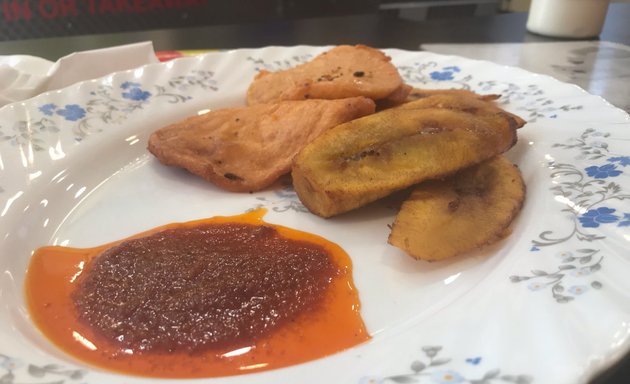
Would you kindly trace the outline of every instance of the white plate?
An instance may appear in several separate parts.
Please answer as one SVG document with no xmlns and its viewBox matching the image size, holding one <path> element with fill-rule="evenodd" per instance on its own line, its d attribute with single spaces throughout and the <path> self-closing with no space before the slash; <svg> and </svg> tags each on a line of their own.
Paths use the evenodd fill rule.
<svg viewBox="0 0 630 384">
<path fill-rule="evenodd" d="M 423 382 L 452 383 L 580 383 L 613 362 L 629 349 L 630 299 L 630 262 L 627 251 L 630 246 L 630 120 L 627 114 L 576 87 L 511 67 L 424 52 L 387 51 L 408 83 L 421 87 L 465 88 L 484 93 L 501 93 L 504 107 L 530 121 L 519 133 L 519 142 L 507 155 L 521 167 L 528 189 L 525 207 L 515 223 L 512 235 L 498 244 L 473 255 L 439 263 L 416 262 L 385 242 L 395 213 L 385 201 L 328 221 L 307 213 L 289 187 L 252 194 L 227 193 L 183 171 L 161 165 L 145 151 L 147 137 L 153 130 L 201 110 L 243 105 L 245 89 L 259 68 L 280 69 L 307 60 L 326 48 L 302 46 L 212 53 L 118 73 L 0 109 L 0 379 L 10 383 L 147 383 L 155 380 L 124 376 L 88 367 L 57 350 L 32 326 L 23 300 L 24 273 L 33 250 L 48 243 L 84 247 L 119 239 L 161 224 L 220 215 L 235 215 L 260 205 L 269 209 L 266 220 L 324 236 L 342 246 L 354 261 L 354 278 L 362 303 L 362 316 L 373 338 L 363 345 L 323 359 L 278 370 L 217 380 L 232 383 L 400 383 Z"/>
</svg>

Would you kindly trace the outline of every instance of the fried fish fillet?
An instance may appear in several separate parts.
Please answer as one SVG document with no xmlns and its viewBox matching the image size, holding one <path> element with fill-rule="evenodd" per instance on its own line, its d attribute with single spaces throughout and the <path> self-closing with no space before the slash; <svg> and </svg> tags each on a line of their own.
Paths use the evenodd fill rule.
<svg viewBox="0 0 630 384">
<path fill-rule="evenodd" d="M 521 208 L 525 197 L 525 185 L 518 169 L 505 156 L 499 155 L 492 159 L 463 170 L 444 180 L 433 180 L 419 184 L 404 203 L 394 222 L 388 242 L 397 247 L 402 249 L 415 258 L 429 261 L 446 259 L 481 247 L 499 240 L 506 234 L 506 230 Z"/>
<path fill-rule="evenodd" d="M 289 101 L 238 108 L 227 108 L 192 117 L 160 129 L 149 137 L 148 148 L 163 164 L 181 167 L 229 191 L 243 192 L 260 190 L 271 184 L 280 176 L 289 172 L 295 155 L 308 143 L 325 131 L 339 124 L 373 113 L 375 106 L 373 100 L 363 97 L 356 97 L 348 99 Z"/>
<path fill-rule="evenodd" d="M 257 75 L 247 91 L 247 105 L 276 102 L 282 100 L 321 99 L 335 99 L 359 96 L 363 96 L 376 100 L 384 99 L 389 97 L 404 100 L 411 89 L 404 85 L 396 67 L 390 62 L 391 59 L 379 50 L 362 45 L 353 46 L 343 45 L 334 48 L 317 56 L 313 60 L 290 69 L 274 72 L 262 71 Z"/>
<path fill-rule="evenodd" d="M 437 95 L 342 124 L 326 132 L 304 148 L 297 156 L 292 171 L 294 188 L 303 204 L 312 212 L 323 217 L 328 217 L 354 209 L 392 193 L 429 179 L 442 178 L 466 167 L 479 163 L 505 151 L 514 145 L 517 139 L 516 130 L 518 123 L 514 117 L 497 108 L 475 108 L 477 99 L 466 101 L 455 95 Z"/>
</svg>

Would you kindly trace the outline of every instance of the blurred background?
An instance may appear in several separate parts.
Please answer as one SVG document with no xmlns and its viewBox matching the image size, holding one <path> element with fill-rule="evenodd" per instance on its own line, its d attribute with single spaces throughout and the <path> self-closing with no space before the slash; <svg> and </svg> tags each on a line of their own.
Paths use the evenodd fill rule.
<svg viewBox="0 0 630 384">
<path fill-rule="evenodd" d="M 501 13 L 526 12 L 531 4 L 529 0 L 301 0 L 136 0 L 0 0 L 0 41 L 62 36 L 108 33 L 141 30 L 241 23 L 250 23 L 359 14 L 385 14 L 411 21 L 420 21 L 451 18 L 480 17 Z M 613 0 L 613 2 L 630 2 L 630 0 Z"/>
</svg>

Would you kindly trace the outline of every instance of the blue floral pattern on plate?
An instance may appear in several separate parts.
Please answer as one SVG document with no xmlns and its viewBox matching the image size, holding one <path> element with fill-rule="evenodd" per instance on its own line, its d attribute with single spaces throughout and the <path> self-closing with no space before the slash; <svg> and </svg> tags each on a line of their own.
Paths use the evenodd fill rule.
<svg viewBox="0 0 630 384">
<path fill-rule="evenodd" d="M 441 81 L 449 81 L 454 80 L 454 75 L 462 71 L 461 70 L 458 66 L 448 66 L 443 68 L 439 71 L 433 71 L 430 73 L 430 77 L 432 80 Z"/>
<path fill-rule="evenodd" d="M 442 346 L 426 346 L 421 348 L 424 354 L 424 359 L 414 360 L 410 365 L 410 372 L 408 373 L 380 377 L 378 376 L 366 376 L 361 378 L 358 383 L 361 384 L 381 384 L 404 383 L 423 383 L 444 384 L 459 383 L 482 384 L 502 383 L 523 384 L 529 384 L 533 382 L 533 378 L 528 375 L 522 375 L 502 374 L 501 369 L 494 369 L 486 371 L 481 377 L 474 379 L 466 375 L 462 372 L 448 366 L 452 359 L 437 357 L 442 349 Z M 465 363 L 475 366 L 480 365 L 483 357 L 477 356 L 472 358 L 465 358 Z"/>
<path fill-rule="evenodd" d="M 185 93 L 190 87 L 196 87 L 210 91 L 217 91 L 213 72 L 197 70 L 185 76 L 176 76 L 163 85 L 153 85 L 154 92 L 143 89 L 141 84 L 137 82 L 125 81 L 117 87 L 100 85 L 95 90 L 90 92 L 91 98 L 81 104 L 76 103 L 59 106 L 54 103 L 46 103 L 39 106 L 38 110 L 43 116 L 39 119 L 31 118 L 30 125 L 25 121 L 17 121 L 11 130 L 5 133 L 0 126 L 0 141 L 7 141 L 17 146 L 30 147 L 37 151 L 44 151 L 47 140 L 43 137 L 45 133 L 59 133 L 61 124 L 66 126 L 67 122 L 77 122 L 72 127 L 76 141 L 81 141 L 91 134 L 103 130 L 100 128 L 93 130 L 94 123 L 103 124 L 119 124 L 123 122 L 134 112 L 143 108 L 155 98 L 163 98 L 172 104 L 187 102 L 191 97 Z M 58 117 L 64 118 L 62 122 Z"/>
<path fill-rule="evenodd" d="M 80 369 L 68 369 L 55 364 L 49 364 L 42 366 L 31 364 L 25 364 L 19 360 L 0 353 L 0 383 L 5 384 L 63 384 L 78 383 L 79 380 L 83 379 L 87 372 Z"/>
<path fill-rule="evenodd" d="M 592 279 L 592 275 L 601 269 L 604 256 L 600 255 L 601 251 L 597 249 L 582 248 L 574 251 L 561 251 L 556 255 L 560 262 L 556 270 L 552 271 L 538 270 L 533 270 L 527 275 L 514 275 L 510 276 L 510 281 L 517 283 L 527 281 L 527 287 L 531 292 L 542 291 L 549 289 L 552 297 L 557 303 L 567 303 L 586 292 L 590 287 L 597 290 L 601 289 L 603 285 L 598 280 Z M 567 281 L 569 285 L 567 288 Z"/>
<path fill-rule="evenodd" d="M 548 230 L 541 232 L 537 239 L 532 241 L 531 251 L 540 251 L 542 247 L 556 246 L 574 239 L 580 242 L 593 242 L 605 240 L 606 236 L 600 233 L 590 233 L 587 229 L 616 224 L 620 227 L 630 226 L 630 212 L 621 212 L 608 205 L 615 201 L 620 202 L 630 199 L 630 194 L 624 191 L 621 185 L 604 179 L 613 179 L 623 174 L 623 170 L 617 168 L 629 165 L 628 156 L 610 156 L 607 143 L 600 140 L 610 136 L 592 129 L 587 129 L 578 137 L 570 138 L 567 143 L 556 143 L 552 147 L 579 152 L 576 158 L 583 159 L 587 158 L 594 161 L 608 157 L 607 163 L 600 165 L 592 165 L 581 169 L 574 164 L 550 162 L 549 167 L 552 171 L 550 175 L 556 184 L 551 188 L 554 194 L 567 203 L 567 208 L 561 210 L 571 216 L 572 228 L 565 236 L 554 236 L 554 231 Z M 599 289 L 604 285 L 595 279 L 586 284 L 577 283 L 566 288 L 564 281 L 570 277 L 583 278 L 601 270 L 605 255 L 600 255 L 600 249 L 590 248 L 580 248 L 573 251 L 563 251 L 559 253 L 561 262 L 555 271 L 534 270 L 528 275 L 510 275 L 510 280 L 515 283 L 529 281 L 527 286 L 532 292 L 549 288 L 554 299 L 559 303 L 568 303 L 584 293 L 590 288 Z M 593 142 L 592 138 L 601 139 Z"/>
<path fill-rule="evenodd" d="M 584 169 L 589 177 L 593 177 L 597 179 L 603 179 L 611 177 L 615 177 L 621 175 L 622 171 L 618 170 L 616 165 L 612 164 L 613 163 L 609 163 L 601 166 L 590 166 Z"/>
<path fill-rule="evenodd" d="M 304 55 L 300 55 L 292 56 L 283 60 L 279 60 L 267 61 L 261 58 L 249 56 L 246 60 L 252 64 L 257 72 L 265 70 L 266 71 L 272 71 L 285 70 L 306 62 L 313 58 L 313 55 L 308 54 Z"/>
<path fill-rule="evenodd" d="M 262 208 L 270 209 L 274 212 L 278 212 L 280 213 L 288 211 L 301 212 L 309 212 L 307 208 L 303 205 L 289 180 L 284 179 L 280 181 L 281 187 L 273 190 L 273 198 L 262 196 L 257 196 L 256 199 L 258 201 L 253 207 L 249 209 L 251 211 Z"/>
<path fill-rule="evenodd" d="M 405 65 L 398 67 L 404 80 L 408 83 L 426 85 L 434 88 L 447 86 L 448 88 L 469 90 L 484 94 L 498 94 L 502 97 L 498 100 L 502 104 L 519 104 L 515 111 L 530 123 L 542 118 L 549 118 L 554 119 L 564 112 L 569 112 L 583 109 L 582 105 L 567 104 L 557 105 L 555 100 L 545 94 L 545 90 L 534 84 L 524 86 L 515 83 L 490 80 L 475 80 L 474 76 L 457 66 L 448 65 L 440 66 L 436 61 L 427 61 L 423 62 L 417 62 L 412 65 Z"/>
<path fill-rule="evenodd" d="M 562 210 L 571 214 L 574 218 L 574 229 L 565 237 L 551 238 L 552 231 L 545 231 L 541 233 L 538 240 L 534 240 L 533 243 L 536 247 L 554 245 L 566 241 L 575 236 L 580 241 L 592 241 L 605 239 L 602 235 L 585 232 L 582 228 L 596 228 L 603 224 L 615 223 L 626 217 L 627 212 L 622 215 L 614 208 L 607 206 L 614 201 L 620 202 L 630 198 L 630 193 L 624 191 L 620 184 L 605 179 L 618 177 L 624 172 L 612 163 L 624 164 L 626 156 L 614 156 L 609 158 L 609 163 L 602 165 L 594 165 L 581 169 L 575 164 L 550 162 L 549 167 L 552 171 L 550 176 L 557 181 L 551 189 L 555 195 L 568 202 L 574 206 Z M 590 147 L 583 145 L 556 144 L 555 147 L 573 150 L 579 148 L 582 157 L 585 153 L 595 160 L 603 157 L 602 150 L 608 151 L 608 144 L 598 144 L 598 149 L 594 150 Z M 571 139 L 569 140 L 582 142 L 588 137 L 597 133 L 592 129 L 587 129 L 579 139 Z"/>
<path fill-rule="evenodd" d="M 618 221 L 620 217 L 614 214 L 616 209 L 605 207 L 598 207 L 600 208 L 590 209 L 584 213 L 579 216 L 578 219 L 582 226 L 586 228 L 596 228 L 600 226 L 600 224 L 614 223 Z"/>
</svg>

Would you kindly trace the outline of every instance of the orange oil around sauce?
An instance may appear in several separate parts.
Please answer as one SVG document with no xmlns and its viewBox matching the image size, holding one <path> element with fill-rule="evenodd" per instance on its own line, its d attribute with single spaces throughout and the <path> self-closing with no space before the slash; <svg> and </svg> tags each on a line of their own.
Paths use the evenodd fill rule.
<svg viewBox="0 0 630 384">
<path fill-rule="evenodd" d="M 261 220 L 266 210 L 259 210 L 238 216 L 213 218 L 162 226 L 128 238 L 138 238 L 168 229 L 212 223 L 242 223 L 271 226 L 284 237 L 316 244 L 324 248 L 333 262 L 343 272 L 334 277 L 328 289 L 324 303 L 317 311 L 299 316 L 292 322 L 250 345 L 235 345 L 228 348 L 197 353 L 137 353 L 122 348 L 96 334 L 89 326 L 79 322 L 71 297 L 83 270 L 87 268 L 92 260 L 106 249 L 122 242 L 123 240 L 93 248 L 83 249 L 54 246 L 42 247 L 33 254 L 26 276 L 25 287 L 27 302 L 33 321 L 48 339 L 65 352 L 86 363 L 105 369 L 133 375 L 168 378 L 194 378 L 227 376 L 261 371 L 284 367 L 323 357 L 362 343 L 370 338 L 360 316 L 358 295 L 352 281 L 352 268 L 350 258 L 339 246 L 315 235 L 268 223 Z"/>
</svg>

